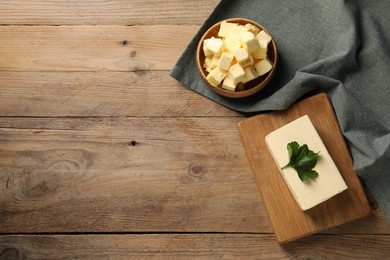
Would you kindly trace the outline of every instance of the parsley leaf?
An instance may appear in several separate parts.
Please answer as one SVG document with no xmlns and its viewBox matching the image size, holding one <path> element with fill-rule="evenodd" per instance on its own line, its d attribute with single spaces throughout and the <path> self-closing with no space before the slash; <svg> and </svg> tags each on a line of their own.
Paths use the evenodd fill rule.
<svg viewBox="0 0 390 260">
<path fill-rule="evenodd" d="M 290 162 L 281 169 L 284 169 L 289 167 L 293 167 L 297 172 L 299 177 L 302 182 L 311 180 L 315 179 L 319 174 L 313 169 L 317 162 L 319 153 L 312 152 L 314 151 L 309 150 L 308 146 L 305 144 L 301 146 L 295 141 L 288 143 L 287 148 Z"/>
</svg>

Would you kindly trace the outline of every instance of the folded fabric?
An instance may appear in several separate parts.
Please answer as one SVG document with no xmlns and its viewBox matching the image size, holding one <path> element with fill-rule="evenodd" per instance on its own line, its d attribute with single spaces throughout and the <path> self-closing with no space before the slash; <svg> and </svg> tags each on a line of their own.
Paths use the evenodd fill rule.
<svg viewBox="0 0 390 260">
<path fill-rule="evenodd" d="M 289 1 L 279 0 L 242 0 L 234 1 L 222 0 L 201 27 L 171 71 L 171 75 L 190 89 L 229 108 L 242 112 L 256 112 L 285 109 L 300 98 L 320 92 L 328 93 L 335 110 L 339 123 L 353 157 L 355 171 L 371 191 L 390 222 L 390 68 L 390 17 L 387 12 L 390 8 L 390 1 L 382 0 L 375 1 L 363 0 L 348 1 L 338 0 L 324 0 L 320 1 L 304 0 Z M 279 60 L 277 71 L 270 83 L 256 95 L 241 99 L 234 99 L 222 97 L 208 89 L 196 69 L 195 50 L 201 36 L 210 26 L 221 20 L 234 17 L 241 17 L 254 20 L 266 27 L 271 33 L 278 47 Z"/>
</svg>

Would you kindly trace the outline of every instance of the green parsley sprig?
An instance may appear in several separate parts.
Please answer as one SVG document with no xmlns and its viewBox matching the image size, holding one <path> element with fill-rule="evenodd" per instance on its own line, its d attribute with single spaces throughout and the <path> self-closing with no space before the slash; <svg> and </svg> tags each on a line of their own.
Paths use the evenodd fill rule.
<svg viewBox="0 0 390 260">
<path fill-rule="evenodd" d="M 305 144 L 301 146 L 295 141 L 288 143 L 287 147 L 289 158 L 289 163 L 281 168 L 284 169 L 289 167 L 293 167 L 297 172 L 299 177 L 302 182 L 313 180 L 318 177 L 318 173 L 313 169 L 317 162 L 319 154 L 309 150 L 308 146 Z"/>
</svg>

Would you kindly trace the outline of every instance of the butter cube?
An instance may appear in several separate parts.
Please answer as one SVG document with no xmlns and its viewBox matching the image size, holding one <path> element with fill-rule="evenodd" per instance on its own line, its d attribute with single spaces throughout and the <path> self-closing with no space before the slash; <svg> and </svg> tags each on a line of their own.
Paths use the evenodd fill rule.
<svg viewBox="0 0 390 260">
<path fill-rule="evenodd" d="M 222 51 L 224 44 L 222 40 L 223 39 L 217 38 L 211 37 L 211 38 L 204 40 L 204 44 L 203 49 L 206 57 L 210 57 L 208 56 L 213 55 L 219 56 Z"/>
<path fill-rule="evenodd" d="M 238 23 L 223 22 L 220 24 L 220 28 L 218 34 L 219 37 L 228 37 L 237 30 Z"/>
<path fill-rule="evenodd" d="M 258 76 L 258 74 L 255 68 L 253 68 L 255 67 L 251 65 L 244 68 L 245 75 L 243 80 L 241 81 L 244 83 L 248 82 L 254 79 Z"/>
<path fill-rule="evenodd" d="M 222 88 L 232 91 L 235 91 L 236 87 L 236 83 L 235 85 L 234 81 L 231 77 L 227 76 L 223 81 L 222 86 Z"/>
<path fill-rule="evenodd" d="M 247 49 L 245 48 L 242 48 L 238 49 L 235 53 L 235 59 L 236 59 L 238 63 L 242 63 L 247 61 L 249 58 L 249 53 Z"/>
<path fill-rule="evenodd" d="M 245 73 L 244 69 L 243 69 L 239 63 L 235 63 L 237 64 L 232 65 L 229 70 L 228 74 L 231 79 L 232 79 L 234 84 L 236 85 L 237 83 L 242 81 L 244 79 Z"/>
<path fill-rule="evenodd" d="M 207 72 L 209 72 L 213 69 L 218 66 L 219 60 L 219 58 L 215 56 L 212 56 L 212 58 L 208 57 L 205 58 L 205 62 L 204 66 Z"/>
<path fill-rule="evenodd" d="M 261 30 L 256 36 L 256 39 L 257 37 L 258 41 L 265 40 L 267 44 L 267 46 L 272 39 L 273 38 L 269 35 L 263 30 Z"/>
<path fill-rule="evenodd" d="M 206 78 L 209 83 L 213 86 L 217 87 L 227 75 L 227 72 L 222 70 L 217 67 L 213 69 L 209 73 Z"/>
<path fill-rule="evenodd" d="M 254 63 L 254 58 L 253 60 L 252 56 L 249 56 L 247 60 L 243 62 L 240 63 L 240 65 L 244 68 L 250 65 L 253 65 Z"/>
<path fill-rule="evenodd" d="M 206 57 L 205 60 L 204 64 L 204 68 L 210 67 L 212 58 L 210 57 Z"/>
<path fill-rule="evenodd" d="M 234 33 L 234 35 L 230 35 L 230 37 L 232 37 L 238 40 L 241 40 L 241 34 L 249 31 L 248 30 L 248 29 L 242 25 L 238 25 L 235 31 L 231 33 Z"/>
<path fill-rule="evenodd" d="M 251 54 L 253 58 L 258 59 L 265 59 L 267 55 L 267 45 L 268 45 L 266 41 L 264 40 L 260 40 L 259 42 L 258 40 L 259 46 L 259 48 L 253 52 Z"/>
<path fill-rule="evenodd" d="M 255 35 L 257 35 L 259 33 L 260 29 L 256 26 L 252 24 L 248 23 L 243 26 L 249 30 L 247 31 L 249 31 Z"/>
<path fill-rule="evenodd" d="M 342 176 L 315 128 L 308 116 L 304 115 L 274 131 L 265 137 L 266 144 L 273 158 L 278 166 L 279 170 L 292 194 L 299 206 L 303 211 L 311 208 L 323 202 L 348 188 Z M 318 172 L 318 177 L 308 183 L 300 180 L 296 171 L 290 167 L 281 170 L 289 161 L 289 157 L 287 148 L 287 144 L 293 141 L 297 141 L 300 145 L 307 144 L 309 149 L 315 152 L 319 152 L 319 157 L 317 163 L 313 169 Z"/>
<path fill-rule="evenodd" d="M 234 58 L 234 55 L 232 53 L 228 52 L 222 52 L 221 56 L 219 60 L 218 67 L 223 70 L 229 70 L 231 64 Z"/>
<path fill-rule="evenodd" d="M 248 31 L 246 32 L 241 33 L 240 38 L 243 44 L 248 50 L 249 52 L 253 52 L 254 51 L 260 47 L 259 43 L 254 34 Z"/>
<path fill-rule="evenodd" d="M 230 52 L 233 53 L 237 52 L 236 51 L 242 47 L 241 42 L 240 40 L 232 38 L 233 37 L 229 37 L 225 38 L 225 49 Z"/>
<path fill-rule="evenodd" d="M 206 56 L 203 66 L 206 70 L 208 72 L 212 71 L 211 70 L 210 67 L 211 63 L 211 59 L 213 58 L 207 57 Z"/>
<path fill-rule="evenodd" d="M 271 70 L 273 66 L 272 62 L 267 58 L 267 59 L 260 60 L 259 62 L 254 65 L 255 68 L 258 74 L 258 76 L 261 76 L 265 74 Z"/>
<path fill-rule="evenodd" d="M 220 26 L 220 31 L 219 29 L 218 35 L 219 37 L 230 38 L 238 40 L 240 40 L 240 36 L 242 32 L 248 31 L 248 29 L 243 26 L 236 23 L 222 22 Z"/>
<path fill-rule="evenodd" d="M 204 44 L 202 48 L 203 49 L 205 57 L 206 57 L 210 58 L 214 55 L 212 51 L 208 49 Z"/>
</svg>

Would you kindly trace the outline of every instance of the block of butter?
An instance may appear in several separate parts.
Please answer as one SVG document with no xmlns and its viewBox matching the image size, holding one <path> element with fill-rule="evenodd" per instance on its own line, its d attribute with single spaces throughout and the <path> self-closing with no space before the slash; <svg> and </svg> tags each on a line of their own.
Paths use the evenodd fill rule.
<svg viewBox="0 0 390 260">
<path fill-rule="evenodd" d="M 326 148 L 310 119 L 307 114 L 297 119 L 272 132 L 265 137 L 266 144 L 293 196 L 302 210 L 307 210 L 325 201 L 347 189 L 347 186 L 342 177 L 338 169 Z M 289 157 L 287 148 L 287 144 L 293 141 L 297 141 L 300 145 L 307 144 L 309 149 L 315 152 L 319 152 L 318 160 L 314 170 L 318 172 L 318 177 L 313 180 L 302 182 L 294 168 L 290 167 L 282 169 L 289 161 Z"/>
</svg>

